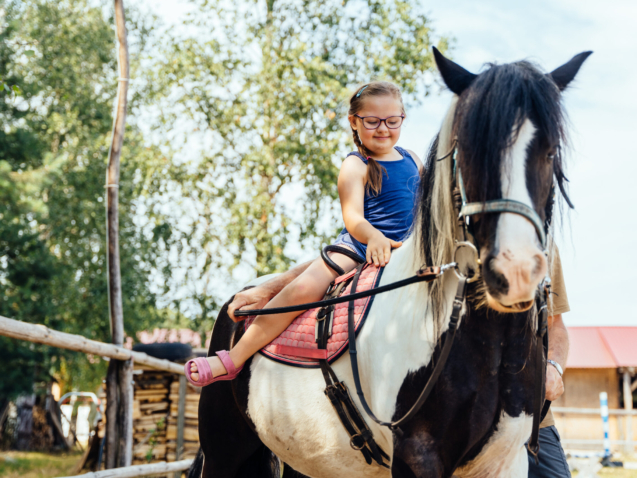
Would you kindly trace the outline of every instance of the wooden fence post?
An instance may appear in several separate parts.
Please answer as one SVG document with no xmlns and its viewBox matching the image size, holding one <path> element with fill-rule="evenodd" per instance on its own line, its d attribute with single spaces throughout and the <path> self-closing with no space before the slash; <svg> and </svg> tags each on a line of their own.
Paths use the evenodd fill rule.
<svg viewBox="0 0 637 478">
<path fill-rule="evenodd" d="M 631 412 L 633 408 L 631 375 L 634 373 L 634 369 L 623 369 L 623 385 L 624 405 L 624 409 L 629 413 Z M 629 414 L 626 417 L 626 427 L 624 453 L 631 455 L 634 452 L 633 439 L 632 416 Z"/>
<path fill-rule="evenodd" d="M 180 460 L 184 450 L 184 438 L 185 416 L 185 411 L 187 387 L 186 378 L 184 375 L 179 375 L 179 392 L 178 411 L 177 428 L 176 461 Z M 175 473 L 174 478 L 180 478 L 182 473 L 180 471 Z"/>
<path fill-rule="evenodd" d="M 112 139 L 109 155 L 106 181 L 107 237 L 109 312 L 113 344 L 122 346 L 124 339 L 124 333 L 122 299 L 118 233 L 118 197 L 120 170 L 120 160 L 125 128 L 129 74 L 129 63 L 123 0 L 114 0 L 115 19 L 118 43 L 118 58 L 119 70 L 117 104 L 113 126 Z M 107 375 L 107 444 L 106 467 L 130 466 L 132 458 L 132 393 L 128 393 L 132 377 L 125 362 L 113 361 L 109 365 L 109 371 Z M 118 420 L 118 416 L 130 417 L 130 423 Z"/>
</svg>

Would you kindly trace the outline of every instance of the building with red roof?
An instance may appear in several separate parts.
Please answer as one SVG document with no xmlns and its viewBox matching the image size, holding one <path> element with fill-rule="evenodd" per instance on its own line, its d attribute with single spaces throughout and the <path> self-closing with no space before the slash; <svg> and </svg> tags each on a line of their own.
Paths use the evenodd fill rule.
<svg viewBox="0 0 637 478">
<path fill-rule="evenodd" d="M 637 427 L 633 426 L 635 394 L 637 383 L 634 379 L 637 368 L 637 327 L 568 327 L 570 342 L 569 354 L 564 374 L 565 393 L 552 406 L 557 426 L 566 448 L 600 448 L 603 435 L 599 397 L 600 392 L 607 392 L 610 415 L 611 442 L 615 448 L 633 452 L 633 444 L 637 439 Z"/>
</svg>

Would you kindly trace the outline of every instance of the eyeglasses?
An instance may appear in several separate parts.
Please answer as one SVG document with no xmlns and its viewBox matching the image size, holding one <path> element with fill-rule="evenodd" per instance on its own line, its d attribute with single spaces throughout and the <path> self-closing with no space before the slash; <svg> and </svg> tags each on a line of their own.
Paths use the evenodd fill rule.
<svg viewBox="0 0 637 478">
<path fill-rule="evenodd" d="M 401 126 L 404 119 L 404 115 L 398 116 L 392 116 L 385 118 L 380 118 L 372 116 L 368 116 L 364 117 L 358 115 L 354 115 L 355 117 L 360 118 L 363 122 L 364 127 L 369 130 L 377 129 L 383 121 L 388 129 L 397 129 Z"/>
</svg>

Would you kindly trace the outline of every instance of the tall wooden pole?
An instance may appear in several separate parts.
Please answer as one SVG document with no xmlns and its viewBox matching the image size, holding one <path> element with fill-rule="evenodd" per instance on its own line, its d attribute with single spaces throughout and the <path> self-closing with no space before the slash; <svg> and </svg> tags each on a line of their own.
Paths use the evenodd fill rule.
<svg viewBox="0 0 637 478">
<path fill-rule="evenodd" d="M 118 45 L 118 55 L 119 73 L 117 103 L 106 177 L 107 239 L 109 311 L 113 344 L 122 346 L 124 339 L 122 297 L 118 232 L 118 194 L 120 171 L 120 160 L 126 119 L 129 70 L 129 60 L 123 0 L 114 0 L 114 6 Z M 132 458 L 132 395 L 129 390 L 132 380 L 132 364 L 120 361 L 110 361 L 107 377 L 107 388 L 106 469 L 118 466 L 130 466 Z"/>
<path fill-rule="evenodd" d="M 632 389 L 631 376 L 635 373 L 633 368 L 623 370 L 623 387 L 624 409 L 628 412 L 626 416 L 626 431 L 624 451 L 627 455 L 632 455 L 634 451 L 633 440 L 632 416 L 630 413 L 633 409 Z"/>
</svg>

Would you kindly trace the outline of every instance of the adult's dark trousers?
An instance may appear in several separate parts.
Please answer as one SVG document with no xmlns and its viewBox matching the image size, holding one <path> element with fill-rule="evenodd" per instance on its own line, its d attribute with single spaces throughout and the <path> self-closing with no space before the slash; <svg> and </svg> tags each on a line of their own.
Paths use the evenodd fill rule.
<svg viewBox="0 0 637 478">
<path fill-rule="evenodd" d="M 555 426 L 549 426 L 539 430 L 539 439 L 540 449 L 538 457 L 540 462 L 536 464 L 535 459 L 531 454 L 527 452 L 529 461 L 529 478 L 570 478 L 571 476 L 564 451 L 562 447 L 560 437 Z"/>
</svg>

